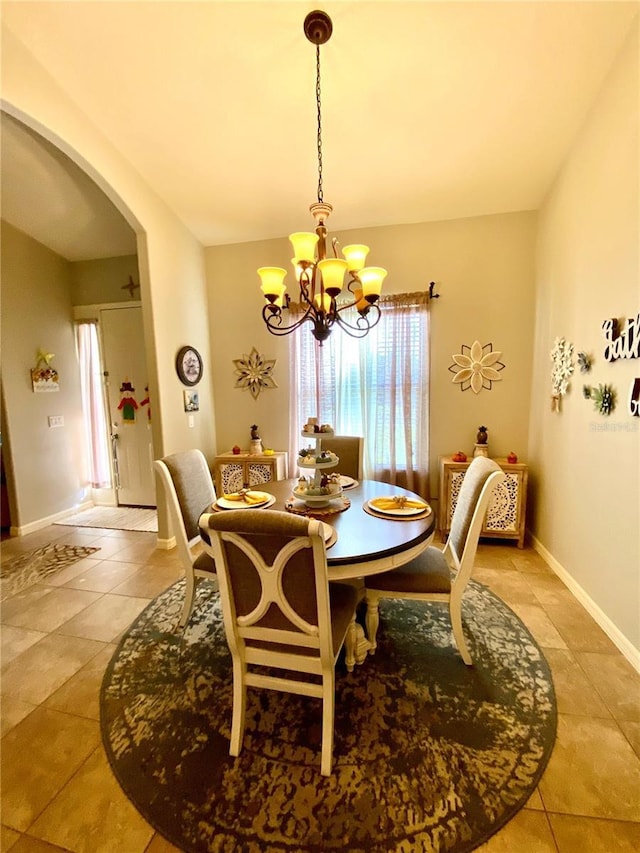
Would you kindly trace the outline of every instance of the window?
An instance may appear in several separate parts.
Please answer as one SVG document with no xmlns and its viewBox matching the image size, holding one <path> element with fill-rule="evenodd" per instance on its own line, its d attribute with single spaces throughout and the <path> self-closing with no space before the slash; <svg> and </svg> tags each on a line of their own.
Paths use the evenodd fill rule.
<svg viewBox="0 0 640 853">
<path fill-rule="evenodd" d="M 302 441 L 301 428 L 309 416 L 316 416 L 321 423 L 330 423 L 338 435 L 364 435 L 364 477 L 395 483 L 428 497 L 428 296 L 424 293 L 384 296 L 379 303 L 382 314 L 380 321 L 363 339 L 355 339 L 336 327 L 322 347 L 315 341 L 307 324 L 290 336 L 291 393 L 290 458 L 295 460 Z"/>
</svg>

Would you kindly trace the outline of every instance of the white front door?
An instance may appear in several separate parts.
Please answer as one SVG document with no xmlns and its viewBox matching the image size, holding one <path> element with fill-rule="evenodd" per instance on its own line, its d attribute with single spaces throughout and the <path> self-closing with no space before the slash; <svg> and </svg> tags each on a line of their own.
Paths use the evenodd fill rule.
<svg viewBox="0 0 640 853">
<path fill-rule="evenodd" d="M 153 471 L 153 451 L 143 326 L 141 308 L 137 306 L 103 309 L 99 312 L 113 454 L 118 505 L 156 506 L 155 483 Z"/>
</svg>

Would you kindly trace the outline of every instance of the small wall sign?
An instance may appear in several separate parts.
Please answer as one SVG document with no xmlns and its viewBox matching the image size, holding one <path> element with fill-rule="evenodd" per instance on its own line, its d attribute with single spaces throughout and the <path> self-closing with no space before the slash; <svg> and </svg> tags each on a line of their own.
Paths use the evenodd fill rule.
<svg viewBox="0 0 640 853">
<path fill-rule="evenodd" d="M 56 355 L 40 349 L 37 353 L 36 359 L 36 367 L 30 370 L 33 392 L 37 393 L 42 392 L 59 392 L 59 376 L 57 370 L 50 366 L 50 362 Z"/>
</svg>

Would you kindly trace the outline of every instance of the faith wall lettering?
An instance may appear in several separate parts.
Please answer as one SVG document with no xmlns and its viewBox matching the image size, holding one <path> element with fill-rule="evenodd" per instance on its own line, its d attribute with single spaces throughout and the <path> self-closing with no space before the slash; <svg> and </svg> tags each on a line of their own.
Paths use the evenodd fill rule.
<svg viewBox="0 0 640 853">
<path fill-rule="evenodd" d="M 618 359 L 640 358 L 640 312 L 636 317 L 628 319 L 623 330 L 619 332 L 619 322 L 615 319 L 606 320 L 603 324 L 604 335 L 607 341 L 604 352 L 605 361 L 611 362 Z"/>
<path fill-rule="evenodd" d="M 614 318 L 605 321 L 602 326 L 607 343 L 604 350 L 604 357 L 606 361 L 611 362 L 620 359 L 640 358 L 640 312 L 633 318 L 628 318 L 624 328 L 620 333 L 618 320 Z M 640 378 L 636 378 L 631 384 L 628 401 L 628 409 L 630 414 L 635 417 L 640 417 Z"/>
</svg>

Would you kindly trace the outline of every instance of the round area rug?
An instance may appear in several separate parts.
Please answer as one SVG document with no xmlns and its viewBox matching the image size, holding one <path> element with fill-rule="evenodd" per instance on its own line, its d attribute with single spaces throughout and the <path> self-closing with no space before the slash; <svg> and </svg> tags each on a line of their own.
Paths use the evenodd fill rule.
<svg viewBox="0 0 640 853">
<path fill-rule="evenodd" d="M 547 763 L 556 735 L 556 707 L 551 675 L 540 649 L 516 615 L 484 586 L 471 581 L 464 598 L 463 614 L 475 666 L 467 668 L 454 647 L 446 606 L 396 600 L 382 602 L 377 652 L 350 674 L 338 661 L 333 776 L 320 776 L 321 702 L 313 698 L 249 689 L 243 750 L 238 758 L 228 756 L 232 705 L 231 659 L 226 646 L 219 595 L 208 581 L 200 584 L 192 618 L 184 633 L 176 628 L 185 592 L 182 580 L 150 604 L 124 636 L 105 674 L 101 696 L 101 723 L 105 750 L 122 788 L 144 817 L 175 846 L 190 853 L 205 851 L 296 853 L 316 851 L 434 852 L 462 853 L 474 849 L 492 835 L 526 803 Z"/>
</svg>

